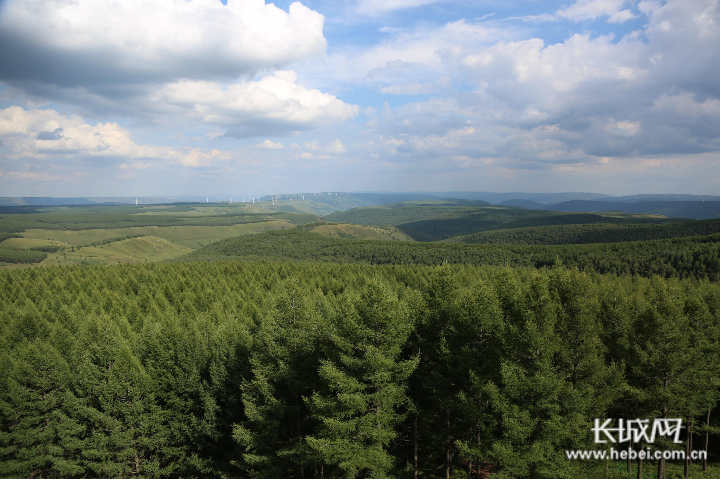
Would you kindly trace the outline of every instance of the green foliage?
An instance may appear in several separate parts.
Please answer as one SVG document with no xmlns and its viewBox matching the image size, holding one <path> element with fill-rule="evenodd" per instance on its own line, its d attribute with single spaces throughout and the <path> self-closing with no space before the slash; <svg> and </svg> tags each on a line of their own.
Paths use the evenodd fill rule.
<svg viewBox="0 0 720 480">
<path fill-rule="evenodd" d="M 566 225 L 558 225 L 505 229 L 487 231 L 451 239 L 451 241 L 463 243 L 482 244 L 550 245 L 569 244 L 608 243 L 656 240 L 681 237 L 716 234 L 720 232 L 720 220 L 705 220 L 704 221 L 678 222 L 658 224 L 646 223 L 605 223 Z"/>
<path fill-rule="evenodd" d="M 558 265 L 548 269 L 461 265 L 366 265 L 262 260 L 12 269 L 0 271 L 0 477 L 257 477 L 456 477 L 490 475 L 501 477 L 604 477 L 606 464 L 565 460 L 565 449 L 595 448 L 591 428 L 594 418 L 682 418 L 698 433 L 709 432 L 711 445 L 717 445 L 720 390 L 720 287 L 711 281 L 600 275 Z M 691 466 L 691 476 L 702 475 L 698 463 Z M 679 472 L 673 464 L 664 467 L 671 476 Z"/>
<path fill-rule="evenodd" d="M 300 213 L 296 214 L 280 212 L 258 213 L 247 213 L 235 211 L 199 215 L 177 208 L 167 212 L 151 214 L 127 207 L 107 207 L 79 207 L 70 209 L 51 207 L 40 212 L 12 214 L 5 211 L 0 215 L 0 232 L 19 232 L 29 229 L 64 230 L 113 229 L 153 226 L 167 227 L 172 226 L 225 226 L 269 221 L 283 219 L 299 224 L 308 223 L 319 219 L 315 215 Z"/>
<path fill-rule="evenodd" d="M 51 253 L 56 253 L 63 248 L 57 245 L 41 245 L 43 246 L 30 247 L 29 250 L 34 251 L 44 252 Z"/>
<path fill-rule="evenodd" d="M 133 234 L 129 235 L 114 237 L 98 241 L 90 243 L 88 246 L 96 246 L 105 245 L 121 241 L 135 238 L 139 238 L 145 236 L 144 234 Z M 85 246 L 87 245 L 82 245 Z"/>
<path fill-rule="evenodd" d="M 377 207 L 359 208 L 347 211 L 334 213 L 325 217 L 326 221 L 379 226 L 395 226 L 415 240 L 420 241 L 434 241 L 499 229 L 513 229 L 526 227 L 586 224 L 622 224 L 632 222 L 664 222 L 668 219 L 655 218 L 643 220 L 638 218 L 630 219 L 597 214 L 556 212 L 539 210 L 532 211 L 514 207 L 494 206 L 481 202 L 426 204 L 415 202 L 408 202 Z M 716 230 L 706 233 L 716 233 Z"/>
<path fill-rule="evenodd" d="M 407 306 L 394 295 L 386 284 L 372 280 L 358 296 L 351 291 L 340 306 L 339 317 L 334 323 L 330 347 L 319 369 L 319 389 L 308 400 L 314 415 L 321 421 L 316 434 L 305 438 L 311 448 L 318 453 L 322 461 L 337 468 L 336 473 L 330 468 L 331 476 L 386 478 L 392 472 L 394 460 L 388 450 L 390 443 L 396 436 L 395 426 L 403 419 L 402 409 L 407 406 L 406 381 L 418 364 L 418 358 L 401 359 L 403 347 L 413 327 Z"/>
<path fill-rule="evenodd" d="M 13 238 L 20 238 L 20 235 L 9 233 L 0 233 L 0 242 L 2 242 L 8 239 Z"/>
<path fill-rule="evenodd" d="M 13 263 L 20 263 L 27 264 L 38 263 L 47 258 L 47 253 L 40 251 L 34 251 L 22 250 L 10 247 L 6 247 L 0 246 L 0 262 Z"/>
<path fill-rule="evenodd" d="M 187 261 L 203 261 L 223 258 L 287 259 L 350 263 L 415 265 L 439 265 L 443 263 L 481 265 L 485 264 L 518 266 L 549 267 L 559 263 L 579 269 L 619 275 L 634 274 L 645 276 L 659 275 L 665 277 L 720 279 L 720 234 L 701 237 L 688 237 L 655 241 L 561 246 L 479 245 L 343 239 L 326 237 L 306 231 L 288 230 L 263 233 L 251 237 L 243 236 L 226 239 L 199 249 L 180 259 Z"/>
</svg>

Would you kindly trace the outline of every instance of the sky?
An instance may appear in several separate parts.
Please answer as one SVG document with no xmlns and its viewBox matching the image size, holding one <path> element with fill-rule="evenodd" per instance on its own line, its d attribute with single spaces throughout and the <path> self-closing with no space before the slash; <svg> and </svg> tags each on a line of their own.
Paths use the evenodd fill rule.
<svg viewBox="0 0 720 480">
<path fill-rule="evenodd" d="M 595 192 L 618 195 L 645 193 L 720 194 L 720 0 L 577 0 L 573 1 L 503 0 L 308 0 L 301 2 L 245 0 L 0 0 L 0 196 L 114 196 L 256 194 L 321 191 L 456 191 Z"/>
</svg>

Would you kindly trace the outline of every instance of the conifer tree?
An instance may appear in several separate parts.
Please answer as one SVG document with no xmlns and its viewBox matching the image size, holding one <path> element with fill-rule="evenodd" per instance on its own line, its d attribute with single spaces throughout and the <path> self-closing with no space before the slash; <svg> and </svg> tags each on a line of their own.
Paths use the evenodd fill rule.
<svg viewBox="0 0 720 480">
<path fill-rule="evenodd" d="M 306 437 L 308 445 L 319 454 L 323 462 L 329 466 L 327 476 L 384 477 L 392 475 L 394 460 L 387 450 L 396 435 L 395 426 L 402 421 L 407 404 L 406 381 L 418 364 L 418 358 L 403 359 L 401 354 L 412 327 L 407 306 L 398 300 L 384 283 L 372 280 L 359 294 L 350 293 L 345 297 L 338 316 L 335 320 L 328 359 L 322 362 L 319 373 L 323 388 L 307 400 L 321 424 L 314 435 Z"/>
<path fill-rule="evenodd" d="M 84 448 L 85 427 L 77 417 L 79 403 L 69 390 L 71 372 L 68 364 L 54 347 L 46 342 L 37 341 L 18 344 L 11 359 L 4 354 L 0 365 L 4 371 L 0 389 L 0 475 L 4 477 L 36 477 L 43 478 L 81 476 L 85 473 L 80 451 Z"/>
<path fill-rule="evenodd" d="M 320 462 L 315 461 L 316 456 L 302 439 L 312 433 L 316 425 L 303 398 L 311 396 L 314 390 L 319 387 L 317 374 L 321 352 L 328 331 L 323 318 L 322 303 L 318 304 L 296 279 L 288 279 L 275 292 L 274 305 L 255 333 L 256 342 L 250 359 L 251 369 L 249 377 L 242 385 L 242 399 L 247 420 L 234 428 L 234 437 L 244 450 L 242 462 L 253 476 L 271 477 L 300 476 L 310 473 L 312 468 L 319 467 Z"/>
</svg>

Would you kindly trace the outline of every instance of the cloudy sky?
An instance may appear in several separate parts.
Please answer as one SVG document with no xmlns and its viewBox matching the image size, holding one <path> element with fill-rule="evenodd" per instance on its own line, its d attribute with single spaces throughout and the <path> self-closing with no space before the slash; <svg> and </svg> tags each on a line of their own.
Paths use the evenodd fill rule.
<svg viewBox="0 0 720 480">
<path fill-rule="evenodd" d="M 409 191 L 588 191 L 615 194 L 652 193 L 720 193 L 720 0 L 579 0 L 573 1 L 503 0 L 312 0 L 269 3 L 259 0 L 0 0 L 0 195 L 57 196 L 256 194 L 321 190 Z"/>
</svg>

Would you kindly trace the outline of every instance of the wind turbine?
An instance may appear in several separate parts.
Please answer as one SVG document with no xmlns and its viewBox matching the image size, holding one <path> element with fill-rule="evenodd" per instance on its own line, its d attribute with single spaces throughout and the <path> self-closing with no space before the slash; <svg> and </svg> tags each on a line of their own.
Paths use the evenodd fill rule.
<svg viewBox="0 0 720 480">
<path fill-rule="evenodd" d="M 135 200 L 135 204 L 137 207 L 138 203 L 138 200 L 136 196 Z"/>
<path fill-rule="evenodd" d="M 209 198 L 210 197 L 206 196 L 206 203 L 209 203 Z"/>
</svg>

